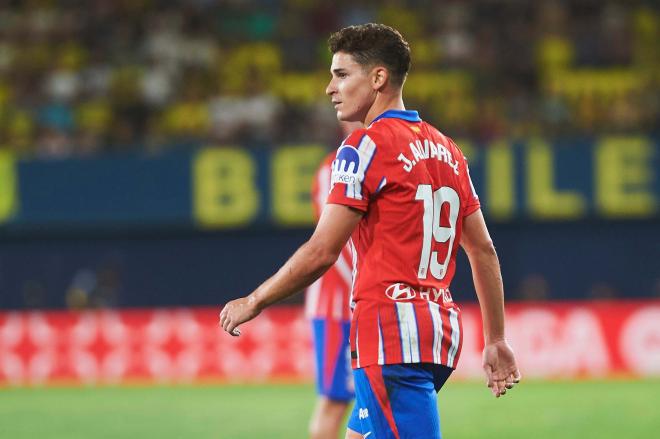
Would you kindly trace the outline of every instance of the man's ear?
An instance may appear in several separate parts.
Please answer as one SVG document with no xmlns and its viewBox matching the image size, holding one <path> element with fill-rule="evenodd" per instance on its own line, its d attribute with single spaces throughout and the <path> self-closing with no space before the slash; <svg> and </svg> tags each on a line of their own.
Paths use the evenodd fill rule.
<svg viewBox="0 0 660 439">
<path fill-rule="evenodd" d="M 373 72 L 372 81 L 372 86 L 374 90 L 380 90 L 385 87 L 389 80 L 389 73 L 387 69 L 380 66 L 378 66 L 373 69 L 372 74 Z"/>
</svg>

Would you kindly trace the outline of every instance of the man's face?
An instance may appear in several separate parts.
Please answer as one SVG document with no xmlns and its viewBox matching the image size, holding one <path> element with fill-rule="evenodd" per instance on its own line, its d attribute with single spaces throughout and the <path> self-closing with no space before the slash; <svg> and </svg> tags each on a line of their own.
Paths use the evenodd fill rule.
<svg viewBox="0 0 660 439">
<path fill-rule="evenodd" d="M 342 52 L 338 52 L 333 55 L 331 70 L 332 77 L 326 89 L 326 93 L 330 96 L 337 113 L 338 120 L 345 121 L 364 122 L 368 112 L 376 97 L 376 91 L 373 85 L 373 72 L 367 71 L 353 59 L 352 55 Z"/>
</svg>

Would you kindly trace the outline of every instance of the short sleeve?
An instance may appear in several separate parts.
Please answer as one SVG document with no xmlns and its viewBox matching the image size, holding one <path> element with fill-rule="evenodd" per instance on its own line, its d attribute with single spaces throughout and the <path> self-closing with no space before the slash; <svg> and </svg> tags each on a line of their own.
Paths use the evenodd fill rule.
<svg viewBox="0 0 660 439">
<path fill-rule="evenodd" d="M 328 203 L 345 205 L 366 212 L 370 201 L 385 183 L 384 175 L 381 164 L 379 164 L 378 149 L 384 145 L 377 145 L 376 140 L 377 135 L 372 131 L 365 129 L 360 129 L 353 132 L 342 144 L 338 149 L 332 165 L 330 193 L 328 197 Z"/>
<path fill-rule="evenodd" d="M 450 144 L 458 154 L 460 166 L 464 171 L 459 173 L 460 196 L 462 209 L 462 214 L 465 218 L 480 209 L 480 201 L 471 179 L 467 158 L 463 154 L 459 147 L 451 138 L 447 138 Z"/>
<path fill-rule="evenodd" d="M 465 172 L 461 173 L 460 178 L 462 196 L 463 216 L 466 217 L 480 209 L 480 201 L 473 184 L 471 180 L 467 159 L 463 155 L 463 159 Z"/>
</svg>

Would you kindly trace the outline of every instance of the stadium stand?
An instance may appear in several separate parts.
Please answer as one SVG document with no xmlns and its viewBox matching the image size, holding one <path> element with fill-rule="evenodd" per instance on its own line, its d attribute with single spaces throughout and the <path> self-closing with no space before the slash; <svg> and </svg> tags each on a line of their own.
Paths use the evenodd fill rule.
<svg viewBox="0 0 660 439">
<path fill-rule="evenodd" d="M 310 1 L 168 2 L 168 7 L 155 9 L 153 0 L 133 2 L 96 1 L 82 9 L 77 2 L 5 2 L 0 8 L 0 146 L 26 156 L 59 158 L 131 150 L 159 151 L 199 143 L 241 144 L 271 147 L 283 142 L 309 141 L 335 143 L 337 135 L 333 115 L 320 92 L 328 78 L 325 40 L 332 29 L 363 21 L 385 21 L 400 29 L 411 41 L 415 63 L 407 91 L 407 101 L 456 137 L 468 137 L 486 142 L 501 138 L 542 134 L 549 137 L 658 132 L 658 10 L 651 1 L 607 2 L 560 1 L 498 4 L 489 1 L 449 2 L 441 8 L 423 8 L 431 2 L 419 1 L 356 4 L 340 0 L 335 7 Z M 298 127 L 314 127 L 306 130 L 284 123 L 294 117 Z"/>
</svg>

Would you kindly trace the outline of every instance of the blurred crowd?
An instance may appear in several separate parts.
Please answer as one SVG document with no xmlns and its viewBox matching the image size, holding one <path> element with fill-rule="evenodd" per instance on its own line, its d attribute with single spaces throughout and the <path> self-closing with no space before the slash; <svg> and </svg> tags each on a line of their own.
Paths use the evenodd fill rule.
<svg viewBox="0 0 660 439">
<path fill-rule="evenodd" d="M 128 151 L 157 152 L 196 145 L 240 145 L 264 147 L 290 142 L 334 144 L 340 138 L 334 112 L 323 92 L 328 79 L 330 55 L 325 44 L 330 33 L 346 25 L 379 21 L 398 28 L 413 46 L 413 69 L 405 89 L 406 104 L 453 137 L 471 138 L 485 145 L 501 137 L 545 136 L 549 138 L 609 134 L 658 134 L 660 87 L 660 18 L 657 2 L 634 0 L 623 2 L 587 0 L 515 1 L 350 1 L 318 2 L 310 0 L 198 0 L 158 2 L 154 0 L 100 0 L 80 1 L 29 0 L 0 2 L 0 149 L 9 149 L 21 155 L 54 158 Z"/>
</svg>

